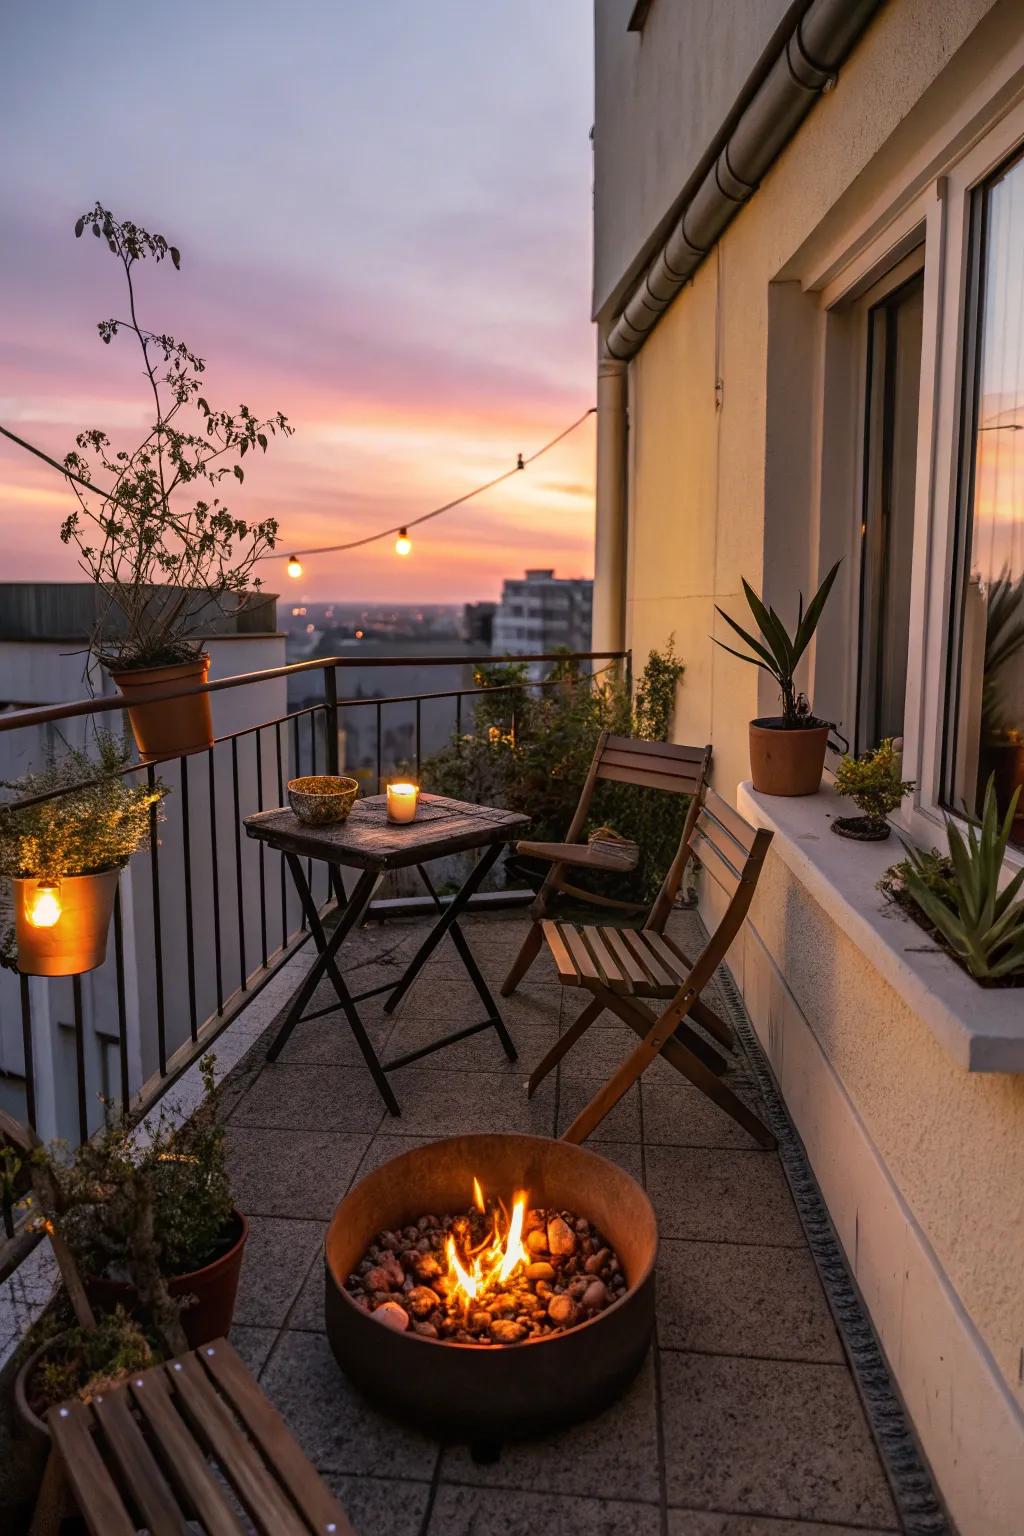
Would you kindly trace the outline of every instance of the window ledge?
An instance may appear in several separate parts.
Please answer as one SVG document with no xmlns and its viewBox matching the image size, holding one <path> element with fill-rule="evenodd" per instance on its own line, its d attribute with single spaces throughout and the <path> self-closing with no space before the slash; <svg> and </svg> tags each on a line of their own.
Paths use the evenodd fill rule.
<svg viewBox="0 0 1024 1536">
<path fill-rule="evenodd" d="M 753 824 L 774 832 L 772 848 L 799 881 L 927 1026 L 960 1067 L 972 1072 L 1024 1072 L 1024 993 L 1019 989 L 989 989 L 978 986 L 952 959 L 929 945 L 928 936 L 896 907 L 887 903 L 875 887 L 884 870 L 902 856 L 896 835 L 882 844 L 858 843 L 835 836 L 828 827 L 831 816 L 848 813 L 850 806 L 826 786 L 814 796 L 787 798 L 759 794 L 748 781 L 738 786 L 737 807 Z"/>
</svg>

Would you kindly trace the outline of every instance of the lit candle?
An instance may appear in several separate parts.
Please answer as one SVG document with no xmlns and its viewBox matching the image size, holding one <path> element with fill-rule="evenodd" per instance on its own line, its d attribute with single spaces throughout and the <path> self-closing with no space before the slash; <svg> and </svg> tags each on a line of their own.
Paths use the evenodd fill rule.
<svg viewBox="0 0 1024 1536">
<path fill-rule="evenodd" d="M 398 823 L 409 823 L 415 818 L 419 790 L 418 786 L 412 783 L 391 783 L 387 787 L 387 811 L 389 820 Z"/>
</svg>

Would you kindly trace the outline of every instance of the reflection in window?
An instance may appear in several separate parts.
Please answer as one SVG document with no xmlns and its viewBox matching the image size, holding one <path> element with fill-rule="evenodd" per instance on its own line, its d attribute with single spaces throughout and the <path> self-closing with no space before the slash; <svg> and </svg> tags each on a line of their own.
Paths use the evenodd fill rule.
<svg viewBox="0 0 1024 1536">
<path fill-rule="evenodd" d="M 965 349 L 968 368 L 964 419 L 961 513 L 963 544 L 958 701 L 950 762 L 951 802 L 979 808 L 988 778 L 993 775 L 1000 809 L 1005 811 L 1015 789 L 1024 784 L 1024 157 L 1018 157 L 977 190 L 972 220 L 972 292 Z M 1024 847 L 1024 808 L 1019 804 L 1012 840 Z"/>
</svg>

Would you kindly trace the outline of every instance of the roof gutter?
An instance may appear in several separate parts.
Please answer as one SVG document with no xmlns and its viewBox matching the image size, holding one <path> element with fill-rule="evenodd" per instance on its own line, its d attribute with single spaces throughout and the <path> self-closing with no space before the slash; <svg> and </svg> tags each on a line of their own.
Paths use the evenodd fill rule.
<svg viewBox="0 0 1024 1536">
<path fill-rule="evenodd" d="M 760 85 L 735 122 L 723 147 L 683 210 L 661 250 L 607 335 L 605 346 L 609 355 L 623 361 L 634 356 L 668 307 L 758 185 L 818 99 L 834 85 L 837 72 L 880 5 L 882 0 L 813 0 L 786 39 Z"/>
</svg>

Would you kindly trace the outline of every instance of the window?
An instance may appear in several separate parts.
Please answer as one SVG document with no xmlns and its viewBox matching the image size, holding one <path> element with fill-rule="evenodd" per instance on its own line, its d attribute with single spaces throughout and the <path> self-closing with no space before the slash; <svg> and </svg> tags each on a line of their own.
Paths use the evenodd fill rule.
<svg viewBox="0 0 1024 1536">
<path fill-rule="evenodd" d="M 860 649 L 855 739 L 859 751 L 873 749 L 885 737 L 903 737 L 908 662 L 924 281 L 921 269 L 907 279 L 901 266 L 867 295 L 867 373 L 862 520 L 861 527 Z"/>
<path fill-rule="evenodd" d="M 1020 151 L 972 192 L 961 418 L 961 452 L 957 504 L 957 553 L 950 694 L 956 700 L 947 729 L 945 799 L 949 806 L 979 808 L 991 777 L 1000 810 L 1004 812 L 1015 790 L 1024 784 L 1024 155 Z M 1013 843 L 1024 848 L 1024 810 L 1022 806 L 1014 822 Z"/>
</svg>

